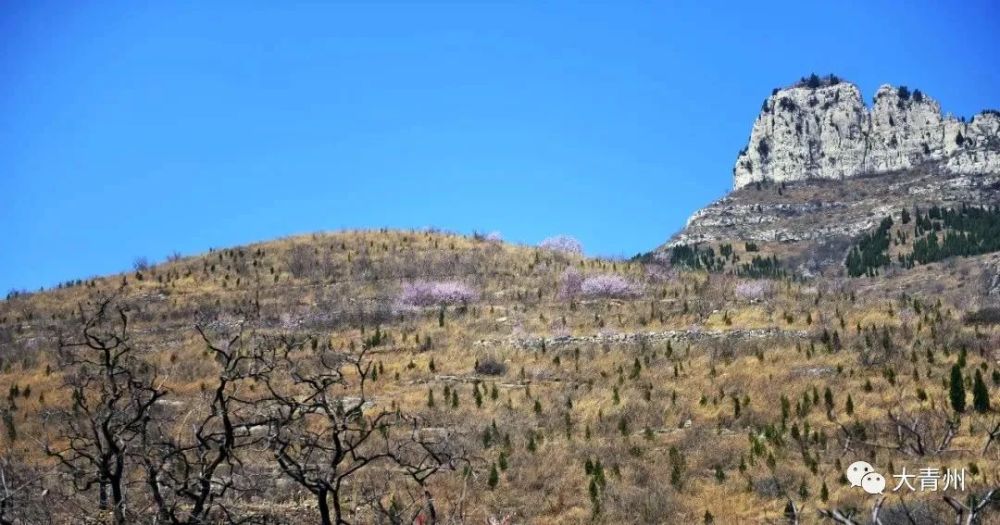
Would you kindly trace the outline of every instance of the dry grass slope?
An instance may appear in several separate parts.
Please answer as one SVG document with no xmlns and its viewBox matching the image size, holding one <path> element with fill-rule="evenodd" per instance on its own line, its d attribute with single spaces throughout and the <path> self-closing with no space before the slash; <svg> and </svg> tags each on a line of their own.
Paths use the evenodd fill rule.
<svg viewBox="0 0 1000 525">
<path fill-rule="evenodd" d="M 131 323 L 131 342 L 156 372 L 179 414 L 203 414 L 220 363 L 193 327 L 201 326 L 220 334 L 238 325 L 247 302 L 259 304 L 261 333 L 299 338 L 318 352 L 355 353 L 367 345 L 377 373 L 366 385 L 374 410 L 387 407 L 418 418 L 424 431 L 447 433 L 448 440 L 467 451 L 470 463 L 433 477 L 428 486 L 439 523 L 477 523 L 509 514 L 515 523 L 753 523 L 820 522 L 820 510 L 838 509 L 864 523 L 875 499 L 846 484 L 841 472 L 854 460 L 866 459 L 887 474 L 925 467 L 967 469 L 967 495 L 999 486 L 1000 446 L 991 442 L 1000 414 L 972 410 L 972 381 L 978 370 L 992 393 L 1000 389 L 997 325 L 964 325 L 962 316 L 981 303 L 926 287 L 936 279 L 974 282 L 981 265 L 961 276 L 961 262 L 930 265 L 879 279 L 792 278 L 758 281 L 630 261 L 596 259 L 439 232 L 382 230 L 307 235 L 187 257 L 134 272 L 85 280 L 80 285 L 12 298 L 0 304 L 0 388 L 5 429 L 0 446 L 0 464 L 9 479 L 23 480 L 31 490 L 12 496 L 2 514 L 17 523 L 101 521 L 95 489 L 72 491 L 41 445 L 57 433 L 56 409 L 72 401 L 63 384 L 70 372 L 55 361 L 59 334 L 69 334 L 98 295 L 121 290 Z M 278 470 L 266 444 L 243 459 L 263 477 L 262 488 L 231 504 L 234 513 L 282 522 L 317 520 L 315 500 Z M 939 493 L 889 493 L 880 512 L 885 523 L 902 523 L 908 511 L 917 524 L 953 521 L 955 513 Z M 459 281 L 478 292 L 475 301 L 414 309 L 397 303 L 403 287 L 415 280 Z M 386 491 L 373 502 L 363 485 L 379 477 L 376 471 L 349 484 L 341 499 L 353 523 L 391 522 L 373 508 L 391 505 L 394 495 Z M 563 289 L 570 268 L 583 277 L 615 273 L 634 285 L 635 294 L 586 296 Z M 150 523 L 154 514 L 136 465 L 130 465 L 129 520 Z M 957 362 L 969 394 L 968 410 L 956 415 L 949 402 L 949 373 Z M 984 508 L 982 523 L 998 523 L 999 510 Z"/>
</svg>

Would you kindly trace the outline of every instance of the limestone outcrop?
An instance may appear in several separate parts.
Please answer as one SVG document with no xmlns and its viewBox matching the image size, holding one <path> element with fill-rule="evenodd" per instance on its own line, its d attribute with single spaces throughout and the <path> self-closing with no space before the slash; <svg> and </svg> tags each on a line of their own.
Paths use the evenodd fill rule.
<svg viewBox="0 0 1000 525">
<path fill-rule="evenodd" d="M 942 116 L 939 103 L 921 91 L 887 85 L 880 86 L 870 110 L 865 104 L 858 86 L 832 77 L 821 78 L 813 77 L 787 89 L 778 89 L 765 101 L 752 129 L 749 142 L 738 156 L 734 170 L 734 189 L 765 180 L 777 182 L 813 179 L 842 179 L 864 174 L 888 172 L 911 168 L 930 162 L 940 165 L 950 171 L 963 174 L 1000 173 L 1000 113 L 992 110 L 983 111 L 967 122 L 951 116 Z"/>
</svg>

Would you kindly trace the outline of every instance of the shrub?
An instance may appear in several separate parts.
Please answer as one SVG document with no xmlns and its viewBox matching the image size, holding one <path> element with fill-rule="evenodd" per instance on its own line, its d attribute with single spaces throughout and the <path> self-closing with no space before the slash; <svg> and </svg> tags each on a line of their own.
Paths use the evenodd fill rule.
<svg viewBox="0 0 1000 525">
<path fill-rule="evenodd" d="M 400 305 L 412 307 L 423 307 L 466 303 L 475 300 L 477 296 L 476 292 L 466 284 L 456 281 L 414 281 L 404 285 L 398 299 Z"/>
<path fill-rule="evenodd" d="M 148 270 L 150 264 L 147 258 L 143 256 L 134 258 L 132 266 L 134 270 L 138 272 L 142 272 Z"/>
<path fill-rule="evenodd" d="M 583 281 L 583 278 L 580 272 L 574 267 L 569 267 L 564 272 L 562 276 L 559 294 L 563 298 L 571 298 L 579 295 Z"/>
<path fill-rule="evenodd" d="M 642 291 L 641 286 L 636 284 L 621 276 L 616 274 L 600 274 L 583 279 L 580 285 L 580 294 L 586 297 L 595 298 L 621 298 L 634 297 L 640 295 Z"/>
<path fill-rule="evenodd" d="M 751 280 L 747 281 L 742 281 L 736 284 L 734 291 L 737 297 L 742 299 L 754 301 L 762 300 L 771 296 L 774 289 L 774 282 L 767 280 Z"/>
<path fill-rule="evenodd" d="M 758 153 L 761 158 L 765 159 L 769 156 L 770 148 L 766 138 L 760 140 L 756 148 Z M 781 99 L 783 102 L 788 99 Z M 781 105 L 784 107 L 784 104 Z"/>
<path fill-rule="evenodd" d="M 505 374 L 507 370 L 507 365 L 493 357 L 487 357 L 477 361 L 475 368 L 475 372 L 479 374 L 486 375 L 501 376 Z"/>
<path fill-rule="evenodd" d="M 557 235 L 543 240 L 539 245 L 540 248 L 564 253 L 577 255 L 582 254 L 583 250 L 582 245 L 578 240 L 570 236 L 564 235 Z"/>
<path fill-rule="evenodd" d="M 981 324 L 985 325 L 1000 324 L 1000 308 L 994 307 L 987 307 L 976 311 L 965 314 L 963 321 L 967 324 Z"/>
<path fill-rule="evenodd" d="M 474 230 L 473 235 L 473 239 L 478 241 L 493 242 L 502 242 L 503 238 L 501 232 L 495 231 L 488 233 L 482 233 Z"/>
</svg>

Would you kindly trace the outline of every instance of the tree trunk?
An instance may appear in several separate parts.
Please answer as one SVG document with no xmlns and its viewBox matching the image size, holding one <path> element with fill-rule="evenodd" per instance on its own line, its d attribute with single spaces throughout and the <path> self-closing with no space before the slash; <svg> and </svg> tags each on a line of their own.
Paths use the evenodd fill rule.
<svg viewBox="0 0 1000 525">
<path fill-rule="evenodd" d="M 327 501 L 328 497 L 327 490 L 323 489 L 316 494 L 320 513 L 321 525 L 332 525 L 329 506 Z M 338 521 L 339 519 L 339 513 L 338 515 Z"/>
<path fill-rule="evenodd" d="M 126 525 L 124 504 L 124 494 L 122 485 L 123 481 L 124 459 L 122 456 L 117 456 L 114 475 L 111 477 L 110 482 L 112 491 L 113 515 L 115 525 Z"/>
<path fill-rule="evenodd" d="M 124 506 L 124 496 L 120 482 L 112 483 L 112 489 L 113 515 L 115 525 L 126 525 Z"/>
<path fill-rule="evenodd" d="M 107 482 L 103 477 L 98 481 L 99 491 L 99 510 L 108 510 L 108 505 Z"/>
<path fill-rule="evenodd" d="M 339 482 L 338 485 L 332 494 L 333 499 L 334 513 L 337 525 L 348 524 L 343 518 L 343 512 L 341 507 L 341 503 L 339 499 Z"/>
</svg>

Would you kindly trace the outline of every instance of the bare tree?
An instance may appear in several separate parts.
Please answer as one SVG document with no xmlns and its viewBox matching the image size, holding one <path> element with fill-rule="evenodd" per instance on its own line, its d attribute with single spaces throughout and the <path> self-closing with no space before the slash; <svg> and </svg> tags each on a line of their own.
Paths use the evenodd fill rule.
<svg viewBox="0 0 1000 525">
<path fill-rule="evenodd" d="M 53 442 L 47 442 L 45 449 L 71 475 L 75 490 L 88 491 L 96 484 L 98 488 L 98 508 L 111 511 L 115 525 L 126 524 L 125 488 L 127 473 L 126 466 L 133 447 L 141 445 L 141 438 L 149 423 L 154 406 L 166 393 L 152 368 L 137 358 L 130 343 L 128 309 L 113 295 L 98 300 L 96 310 L 89 315 L 81 305 L 83 325 L 79 339 L 59 338 L 58 355 L 60 367 L 65 371 L 65 386 L 71 393 L 70 408 L 58 410 L 62 425 Z"/>
<path fill-rule="evenodd" d="M 13 525 L 25 523 L 39 523 L 52 521 L 48 507 L 42 503 L 42 497 L 46 496 L 47 492 L 43 487 L 43 480 L 47 472 L 29 466 L 17 461 L 6 455 L 0 455 L 0 525 Z"/>
<path fill-rule="evenodd" d="M 956 514 L 955 525 L 972 525 L 979 522 L 980 513 L 990 505 L 998 502 L 994 495 L 998 489 L 991 489 L 985 493 L 981 498 L 974 495 L 968 497 L 967 503 L 963 503 L 951 496 L 944 496 L 945 502 L 952 507 Z"/>
<path fill-rule="evenodd" d="M 828 518 L 842 525 L 860 525 L 860 523 L 854 519 L 852 513 L 838 509 L 824 509 L 819 511 L 820 516 Z M 886 497 L 883 495 L 873 504 L 870 515 L 870 521 L 871 525 L 883 525 L 879 515 Z"/>
<path fill-rule="evenodd" d="M 139 256 L 134 259 L 132 265 L 134 270 L 139 272 L 143 272 L 149 269 L 150 265 L 148 258 L 144 256 Z"/>
<path fill-rule="evenodd" d="M 427 478 L 456 462 L 456 455 L 447 452 L 447 443 L 425 438 L 416 420 L 399 411 L 376 407 L 366 388 L 374 364 L 366 358 L 367 349 L 355 354 L 320 350 L 310 357 L 303 341 L 288 339 L 280 358 L 288 377 L 283 380 L 269 379 L 268 387 L 274 404 L 275 421 L 271 434 L 271 449 L 282 472 L 316 498 L 322 525 L 348 524 L 343 492 L 347 481 L 359 482 L 362 472 L 393 474 L 391 481 L 402 483 L 412 482 L 422 489 L 428 504 L 431 523 L 436 515 L 426 485 Z M 386 514 L 394 524 L 405 522 L 402 513 L 383 507 L 380 496 L 367 501 L 374 512 Z M 392 490 L 391 483 L 384 489 L 382 496 Z"/>
<path fill-rule="evenodd" d="M 942 413 L 921 413 L 897 416 L 890 409 L 887 416 L 894 426 L 898 450 L 906 454 L 922 456 L 929 454 L 939 454 L 948 450 L 952 441 L 960 426 L 960 419 L 957 415 L 952 417 Z M 935 434 L 940 434 L 936 438 Z"/>
<path fill-rule="evenodd" d="M 245 320 L 238 325 L 235 335 L 221 341 L 214 341 L 200 325 L 196 328 L 220 368 L 213 387 L 207 395 L 206 410 L 196 406 L 190 410 L 198 412 L 190 432 L 175 432 L 169 425 L 170 418 L 162 418 L 143 435 L 145 448 L 142 460 L 149 492 L 160 522 L 173 524 L 244 523 L 255 520 L 253 515 L 245 516 L 226 503 L 228 495 L 245 491 L 241 452 L 246 448 L 265 441 L 267 428 L 268 416 L 261 408 L 259 399 L 245 396 L 247 380 L 255 378 L 261 369 L 258 361 L 262 358 L 260 342 L 255 330 L 249 329 Z"/>
</svg>

